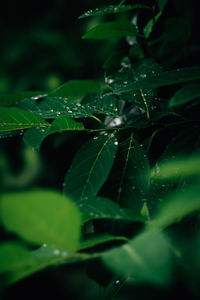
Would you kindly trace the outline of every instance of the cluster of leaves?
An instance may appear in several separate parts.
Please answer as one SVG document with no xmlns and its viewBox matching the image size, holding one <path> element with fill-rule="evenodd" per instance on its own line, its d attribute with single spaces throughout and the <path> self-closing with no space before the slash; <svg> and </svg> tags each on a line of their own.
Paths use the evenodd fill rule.
<svg viewBox="0 0 200 300">
<path fill-rule="evenodd" d="M 105 268 L 111 270 L 110 283 L 105 291 L 104 296 L 114 293 L 124 284 L 142 283 L 168 287 L 175 279 L 175 270 L 184 272 L 188 286 L 198 292 L 198 273 L 200 269 L 199 247 L 200 243 L 199 213 L 200 208 L 199 187 L 200 180 L 199 121 L 196 112 L 199 106 L 200 88 L 200 66 L 166 70 L 154 59 L 145 56 L 139 41 L 148 44 L 151 40 L 151 34 L 162 14 L 167 1 L 159 0 L 153 8 L 142 5 L 125 5 L 123 0 L 118 6 L 111 6 L 86 12 L 80 18 L 100 15 L 115 14 L 131 11 L 147 10 L 153 15 L 143 27 L 142 31 L 129 21 L 115 21 L 99 24 L 84 35 L 85 39 L 107 39 L 128 37 L 133 43 L 128 56 L 123 58 L 114 65 L 112 56 L 105 64 L 105 84 L 103 88 L 94 80 L 70 81 L 51 92 L 26 92 L 19 94 L 0 96 L 0 138 L 23 135 L 24 144 L 39 151 L 43 141 L 50 135 L 62 132 L 75 136 L 79 134 L 85 135 L 85 142 L 75 154 L 64 179 L 63 191 L 36 189 L 2 193 L 0 200 L 0 218 L 2 226 L 8 231 L 18 235 L 19 239 L 0 243 L 0 269 L 4 285 L 11 284 L 49 266 L 87 261 L 101 260 Z M 195 223 L 192 233 L 184 234 L 185 225 L 191 222 Z M 187 247 L 188 242 L 192 245 L 189 254 Z M 35 250 L 30 250 L 31 245 L 37 246 Z M 68 140 L 66 153 L 71 144 Z M 193 274 L 189 271 L 192 265 Z"/>
</svg>

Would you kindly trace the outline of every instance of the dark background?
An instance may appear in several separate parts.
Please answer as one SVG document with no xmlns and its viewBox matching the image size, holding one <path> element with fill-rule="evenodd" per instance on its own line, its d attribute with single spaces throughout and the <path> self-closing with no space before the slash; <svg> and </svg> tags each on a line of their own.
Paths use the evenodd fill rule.
<svg viewBox="0 0 200 300">
<path fill-rule="evenodd" d="M 129 53 L 129 45 L 124 41 L 104 41 L 82 40 L 81 36 L 90 28 L 101 21 L 119 18 L 131 18 L 131 12 L 125 15 L 100 17 L 78 20 L 79 16 L 85 11 L 98 7 L 119 3 L 119 1 L 86 0 L 78 1 L 50 0 L 46 1 L 9 1 L 5 2 L 1 8 L 0 27 L 1 40 L 0 53 L 0 94 L 19 92 L 29 90 L 51 90 L 71 79 L 94 79 L 102 81 L 104 72 L 102 67 L 106 59 L 112 52 L 116 52 L 122 56 Z M 6 190 L 36 186 L 62 189 L 62 182 L 74 152 L 79 146 L 85 138 L 82 134 L 79 139 L 71 137 L 70 149 L 66 150 L 66 145 L 63 141 L 62 136 L 56 137 L 50 137 L 43 143 L 40 154 L 29 151 L 25 154 L 25 149 L 21 137 L 16 137 L 0 141 L 0 190 Z M 196 65 L 200 65 L 199 26 L 199 17 L 198 0 L 169 0 L 163 16 L 154 34 L 155 39 L 163 32 L 165 36 L 161 42 L 157 44 L 148 52 L 145 48 L 147 57 L 153 57 L 166 68 L 172 68 Z M 49 269 L 34 275 L 16 284 L 5 291 L 1 299 L 9 299 L 14 296 L 26 299 L 31 296 L 39 298 L 53 297 L 57 299 L 96 299 L 102 290 L 96 283 L 85 276 L 86 264 Z M 193 299 L 189 291 L 182 286 L 182 281 L 168 291 L 162 290 L 152 287 L 125 287 L 119 299 L 157 299 L 168 299 L 178 292 L 180 297 Z M 145 23 L 149 16 L 145 11 L 140 20 L 141 26 Z M 20 180 L 20 175 L 25 169 L 29 174 L 24 181 Z M 138 3 L 151 4 L 156 1 L 144 1 Z M 96 269 L 97 273 L 101 274 L 101 269 Z M 137 2 L 131 1 L 126 1 L 132 4 Z M 2 231 L 2 238 L 6 235 Z"/>
</svg>

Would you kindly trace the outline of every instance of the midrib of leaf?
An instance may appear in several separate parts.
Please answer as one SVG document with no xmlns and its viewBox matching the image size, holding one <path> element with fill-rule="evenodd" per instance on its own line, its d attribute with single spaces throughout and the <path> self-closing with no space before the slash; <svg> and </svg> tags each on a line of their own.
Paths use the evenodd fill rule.
<svg viewBox="0 0 200 300">
<path fill-rule="evenodd" d="M 128 144 L 128 149 L 127 153 L 124 167 L 122 175 L 120 182 L 120 185 L 118 190 L 117 201 L 116 201 L 119 205 L 119 202 L 122 190 L 122 187 L 125 175 L 126 170 L 130 155 L 131 146 L 133 139 L 133 132 L 130 137 L 129 146 Z"/>
<path fill-rule="evenodd" d="M 146 108 L 147 119 L 149 119 L 150 115 L 149 117 L 149 110 L 146 98 L 145 97 L 142 89 L 140 88 L 139 90 L 145 106 Z M 136 81 L 137 83 L 138 81 L 139 80 L 134 71 L 133 68 L 131 68 L 133 75 Z"/>
<path fill-rule="evenodd" d="M 134 247 L 131 247 L 127 244 L 123 246 L 123 247 L 130 257 L 134 259 L 133 260 L 137 261 L 138 264 L 142 266 L 145 266 L 146 267 L 144 262 L 137 252 L 132 248 Z"/>
<path fill-rule="evenodd" d="M 111 133 L 107 140 L 106 140 L 102 146 L 102 147 L 97 155 L 97 156 L 90 170 L 88 175 L 87 180 L 84 186 L 81 194 L 80 199 L 82 199 L 87 186 L 89 184 L 90 180 L 90 178 L 97 163 L 102 152 L 111 138 L 114 136 L 114 132 L 112 133 Z"/>
<path fill-rule="evenodd" d="M 40 127 L 48 127 L 51 125 L 49 124 L 33 123 L 25 124 L 27 123 L 0 123 L 0 127 L 7 126 L 17 126 L 17 128 L 11 129 L 10 130 L 16 130 L 25 129 L 24 125 L 25 127 L 26 125 L 26 128 L 39 126 Z M 4 130 L 5 132 L 9 130 L 8 129 L 1 129 L 2 133 Z M 18 127 L 21 126 L 21 128 Z"/>
</svg>

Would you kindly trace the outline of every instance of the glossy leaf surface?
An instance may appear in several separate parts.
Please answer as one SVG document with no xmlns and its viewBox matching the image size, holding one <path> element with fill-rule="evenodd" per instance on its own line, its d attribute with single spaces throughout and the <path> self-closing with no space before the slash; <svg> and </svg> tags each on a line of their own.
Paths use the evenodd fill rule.
<svg viewBox="0 0 200 300">
<path fill-rule="evenodd" d="M 136 4 L 134 5 L 112 5 L 105 7 L 101 8 L 97 8 L 93 10 L 90 10 L 81 15 L 79 18 L 80 19 L 88 17 L 97 16 L 103 16 L 108 14 L 119 13 L 120 13 L 136 9 L 143 8 L 149 9 L 151 8 L 145 5 L 140 4 Z"/>
<path fill-rule="evenodd" d="M 84 129 L 83 124 L 79 122 L 74 121 L 73 119 L 67 116 L 62 116 L 57 118 L 52 122 L 52 123 L 50 127 L 46 128 L 35 127 L 28 130 L 26 132 L 24 135 L 23 139 L 26 144 L 31 147 L 38 150 L 40 147 L 43 140 L 48 136 L 55 133 L 66 131 L 79 131 Z"/>
<path fill-rule="evenodd" d="M 82 214 L 82 218 L 83 222 L 94 219 L 106 219 L 125 220 L 134 221 L 134 218 L 131 217 L 131 215 L 127 214 L 120 206 L 111 200 L 107 198 L 99 197 L 90 197 L 92 198 L 85 199 L 83 203 L 81 200 L 80 204 L 77 203 Z"/>
<path fill-rule="evenodd" d="M 80 99 L 87 95 L 88 94 L 100 94 L 100 84 L 97 82 L 93 80 L 71 80 L 60 86 L 49 94 L 49 96 L 54 97 L 59 97 L 73 99 Z"/>
<path fill-rule="evenodd" d="M 138 216 L 142 207 L 144 203 L 147 191 L 149 186 L 148 179 L 149 164 L 146 156 L 141 145 L 139 145 L 135 139 L 132 133 L 129 138 L 120 143 L 116 158 L 116 161 L 111 171 L 111 172 L 102 192 L 104 194 L 123 207 L 127 207 L 133 210 Z"/>
<path fill-rule="evenodd" d="M 97 98 L 94 97 L 94 101 L 89 104 L 85 104 L 77 103 L 69 99 L 62 98 L 55 97 L 57 98 L 48 97 L 38 103 L 37 101 L 33 100 L 26 100 L 21 102 L 20 107 L 31 112 L 36 113 L 40 115 L 44 118 L 56 118 L 63 115 L 66 115 L 73 118 L 86 118 L 91 117 L 96 114 L 110 115 L 117 116 L 119 114 L 115 97 L 113 95 L 108 102 L 106 100 L 108 96 L 104 95 Z M 110 106 L 111 103 L 113 107 Z"/>
<path fill-rule="evenodd" d="M 169 71 L 157 73 L 158 74 L 155 73 L 151 75 L 143 76 L 145 77 L 138 79 L 140 80 L 134 80 L 132 83 L 132 80 L 127 82 L 127 84 L 118 84 L 118 82 L 116 82 L 116 87 L 115 85 L 115 81 L 113 78 L 113 88 L 115 92 L 119 94 L 121 93 L 130 92 L 136 90 L 148 88 L 155 88 L 165 86 L 196 80 L 200 78 L 200 68 L 198 67 L 189 67 L 191 68 L 186 68 Z"/>
<path fill-rule="evenodd" d="M 85 197 L 91 197 L 96 195 L 103 184 L 107 178 L 113 163 L 114 158 L 117 148 L 117 141 L 113 133 L 109 134 L 110 135 L 106 134 L 93 139 L 88 142 L 82 146 L 78 152 L 76 153 L 71 166 L 65 178 L 64 185 L 64 193 L 70 196 L 77 201 L 82 200 L 83 202 Z"/>
<path fill-rule="evenodd" d="M 44 127 L 50 126 L 51 125 L 42 118 L 42 117 L 37 115 L 18 108 L 0 108 L 0 132 L 23 129 L 30 128 L 35 126 Z"/>
</svg>

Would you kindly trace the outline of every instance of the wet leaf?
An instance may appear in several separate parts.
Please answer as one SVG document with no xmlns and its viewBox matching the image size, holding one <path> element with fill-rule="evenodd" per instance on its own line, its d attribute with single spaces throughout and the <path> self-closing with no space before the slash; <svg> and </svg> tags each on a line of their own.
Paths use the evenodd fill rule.
<svg viewBox="0 0 200 300">
<path fill-rule="evenodd" d="M 143 8 L 147 9 L 151 9 L 151 8 L 145 5 L 140 4 L 136 4 L 134 5 L 112 5 L 105 7 L 101 8 L 97 8 L 93 10 L 90 10 L 81 15 L 79 18 L 80 19 L 88 17 L 97 16 L 101 16 L 105 15 L 110 14 L 120 13 L 132 10 Z"/>
<path fill-rule="evenodd" d="M 84 197 L 91 197 L 96 195 L 103 184 L 107 178 L 113 163 L 115 154 L 117 149 L 117 141 L 113 133 L 109 134 L 106 133 L 101 136 L 97 137 L 83 145 L 80 149 L 75 155 L 70 168 L 65 178 L 64 185 L 64 194 L 70 196 L 77 201 L 84 201 Z"/>
<path fill-rule="evenodd" d="M 0 108 L 0 132 L 23 129 L 30 128 L 35 126 L 44 127 L 50 126 L 51 125 L 42 118 L 42 117 L 37 115 L 18 108 Z"/>
</svg>

